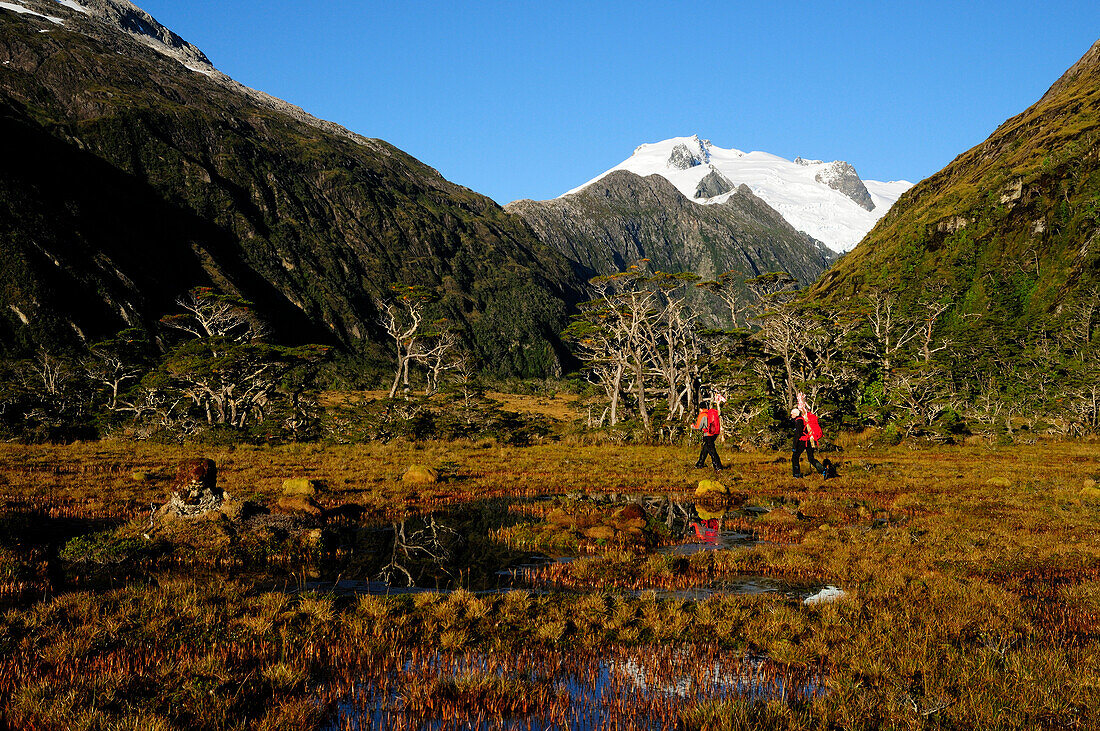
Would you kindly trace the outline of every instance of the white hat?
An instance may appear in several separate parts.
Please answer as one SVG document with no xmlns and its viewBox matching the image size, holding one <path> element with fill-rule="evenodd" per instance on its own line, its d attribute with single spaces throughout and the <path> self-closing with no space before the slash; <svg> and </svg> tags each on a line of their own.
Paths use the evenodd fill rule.
<svg viewBox="0 0 1100 731">
<path fill-rule="evenodd" d="M 791 417 L 794 418 L 799 416 L 800 412 L 798 408 L 795 408 L 791 410 Z"/>
</svg>

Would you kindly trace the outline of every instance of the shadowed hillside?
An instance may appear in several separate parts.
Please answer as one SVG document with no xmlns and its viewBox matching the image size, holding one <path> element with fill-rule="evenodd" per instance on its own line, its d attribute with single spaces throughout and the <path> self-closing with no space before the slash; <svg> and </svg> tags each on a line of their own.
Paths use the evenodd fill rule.
<svg viewBox="0 0 1100 731">
<path fill-rule="evenodd" d="M 0 335 L 6 349 L 21 350 L 33 345 L 90 342 L 130 325 L 147 326 L 172 309 L 174 300 L 193 286 L 208 285 L 252 300 L 277 339 L 288 342 L 321 341 L 359 350 L 383 342 L 374 301 L 394 283 L 427 285 L 440 292 L 439 312 L 457 326 L 474 352 L 500 373 L 539 374 L 556 371 L 561 354 L 557 334 L 564 326 L 576 280 L 569 264 L 489 199 L 446 181 L 434 170 L 384 142 L 335 131 L 193 71 L 100 21 L 49 3 L 51 14 L 64 16 L 64 26 L 34 15 L 0 11 L 0 124 L 7 152 L 0 173 L 0 235 L 3 239 Z"/>
</svg>

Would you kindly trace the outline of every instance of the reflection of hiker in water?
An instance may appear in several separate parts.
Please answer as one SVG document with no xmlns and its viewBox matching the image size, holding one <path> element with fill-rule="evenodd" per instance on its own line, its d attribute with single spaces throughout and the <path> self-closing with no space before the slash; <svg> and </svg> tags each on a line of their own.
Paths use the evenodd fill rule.
<svg viewBox="0 0 1100 731">
<path fill-rule="evenodd" d="M 704 543 L 717 543 L 719 534 L 721 527 L 720 514 L 709 511 L 702 508 L 697 509 L 700 520 L 692 523 L 691 525 L 700 541 Z"/>
<path fill-rule="evenodd" d="M 700 454 L 696 465 L 697 469 L 704 467 L 708 455 L 710 455 L 712 466 L 718 472 L 723 469 L 720 458 L 716 450 L 715 443 L 721 431 L 719 411 L 715 408 L 705 408 L 701 406 L 694 428 L 702 430 L 702 444 Z"/>
<path fill-rule="evenodd" d="M 793 477 L 799 478 L 803 476 L 800 469 L 800 455 L 805 451 L 810 465 L 820 474 L 825 470 L 824 466 L 815 459 L 814 453 L 815 437 L 811 431 L 809 421 L 803 411 L 795 407 L 791 412 L 790 431 L 793 437 L 791 465 Z"/>
</svg>

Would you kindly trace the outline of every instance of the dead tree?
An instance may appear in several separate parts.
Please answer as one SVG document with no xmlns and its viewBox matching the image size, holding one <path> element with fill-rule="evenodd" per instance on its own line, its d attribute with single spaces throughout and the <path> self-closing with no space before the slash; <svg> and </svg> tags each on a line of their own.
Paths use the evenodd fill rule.
<svg viewBox="0 0 1100 731">
<path fill-rule="evenodd" d="M 397 360 L 395 376 L 388 397 L 393 398 L 401 386 L 407 394 L 409 387 L 409 372 L 411 364 L 428 362 L 435 355 L 441 356 L 446 350 L 439 352 L 428 343 L 436 333 L 429 330 L 425 312 L 428 304 L 434 299 L 433 293 L 422 287 L 394 287 L 394 298 L 379 303 L 380 323 L 394 342 Z"/>
</svg>

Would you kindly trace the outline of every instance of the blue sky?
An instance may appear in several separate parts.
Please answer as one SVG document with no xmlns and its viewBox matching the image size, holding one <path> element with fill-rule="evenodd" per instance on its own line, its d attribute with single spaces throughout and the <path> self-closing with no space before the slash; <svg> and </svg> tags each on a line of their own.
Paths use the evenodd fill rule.
<svg viewBox="0 0 1100 731">
<path fill-rule="evenodd" d="M 505 203 L 518 198 L 552 198 L 623 161 L 638 144 L 695 133 L 722 147 L 851 162 L 865 179 L 916 181 L 939 170 L 957 155 L 983 140 L 1002 121 L 1028 107 L 1100 37 L 1100 2 L 889 2 L 574 2 L 387 2 L 251 0 L 137 0 L 137 4 L 205 52 L 216 66 L 243 83 L 282 98 L 367 136 L 382 138 L 439 170 L 445 177 Z"/>
</svg>

